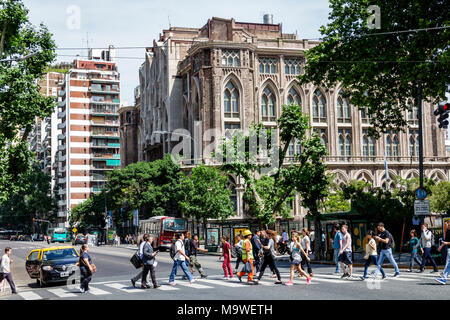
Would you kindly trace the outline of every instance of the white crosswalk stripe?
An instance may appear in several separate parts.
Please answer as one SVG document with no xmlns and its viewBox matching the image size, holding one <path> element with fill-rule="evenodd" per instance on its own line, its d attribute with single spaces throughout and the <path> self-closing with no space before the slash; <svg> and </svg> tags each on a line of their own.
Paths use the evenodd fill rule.
<svg viewBox="0 0 450 320">
<path fill-rule="evenodd" d="M 242 283 L 238 282 L 240 281 L 232 280 L 223 280 L 215 279 L 217 280 L 209 279 L 199 279 L 195 281 L 208 283 L 210 284 L 223 286 L 228 287 L 242 287 Z"/>
<path fill-rule="evenodd" d="M 125 286 L 119 283 L 110 283 L 104 285 L 106 286 L 123 291 L 129 293 L 136 293 L 144 291 L 142 289 L 132 288 Z"/>
<path fill-rule="evenodd" d="M 89 294 L 98 295 L 108 295 L 112 293 L 98 288 L 96 287 L 89 286 Z"/>
<path fill-rule="evenodd" d="M 42 299 L 42 297 L 35 293 L 30 291 L 26 291 L 24 292 L 18 292 L 18 295 L 22 297 L 23 299 L 28 300 L 38 300 Z"/>
<path fill-rule="evenodd" d="M 198 284 L 199 283 L 194 283 L 190 284 L 189 282 L 184 282 L 180 281 L 175 284 L 179 285 L 184 286 L 191 288 L 200 289 L 209 289 L 214 288 L 209 286 Z"/>
<path fill-rule="evenodd" d="M 75 297 L 76 295 L 63 289 L 59 288 L 55 289 L 48 289 L 47 291 L 61 298 L 66 298 Z"/>
<path fill-rule="evenodd" d="M 156 290 L 167 291 L 171 291 L 178 290 L 180 289 L 173 286 L 167 285 L 161 285 L 161 287 L 160 287 Z"/>
</svg>

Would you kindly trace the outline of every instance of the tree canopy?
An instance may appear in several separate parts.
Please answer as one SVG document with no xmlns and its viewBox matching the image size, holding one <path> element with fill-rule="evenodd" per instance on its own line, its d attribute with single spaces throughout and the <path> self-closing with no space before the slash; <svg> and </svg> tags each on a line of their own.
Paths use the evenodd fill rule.
<svg viewBox="0 0 450 320">
<path fill-rule="evenodd" d="M 421 81 L 423 89 L 423 97 L 435 104 L 440 100 L 445 100 L 445 93 L 450 82 L 450 55 L 449 51 L 450 35 L 448 8 L 448 0 L 429 1 L 415 0 L 402 1 L 380 0 L 330 0 L 330 12 L 328 24 L 319 28 L 323 39 L 319 45 L 307 51 L 305 73 L 299 77 L 302 84 L 312 83 L 330 88 L 340 84 L 353 105 L 368 108 L 368 113 L 372 115 L 370 122 L 373 126 L 369 133 L 378 136 L 380 132 L 392 128 L 401 128 L 406 125 L 404 111 L 412 109 L 412 102 L 408 99 L 417 97 L 417 79 Z M 369 28 L 367 22 L 372 14 L 367 8 L 372 5 L 379 6 L 381 15 L 381 29 Z"/>
</svg>

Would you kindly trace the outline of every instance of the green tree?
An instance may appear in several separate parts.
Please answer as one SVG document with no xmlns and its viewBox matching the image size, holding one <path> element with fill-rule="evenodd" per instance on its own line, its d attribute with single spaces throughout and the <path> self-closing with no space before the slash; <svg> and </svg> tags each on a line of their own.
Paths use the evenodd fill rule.
<svg viewBox="0 0 450 320">
<path fill-rule="evenodd" d="M 93 194 L 90 198 L 78 205 L 74 207 L 71 211 L 71 215 L 69 221 L 71 226 L 76 226 L 80 229 L 94 227 L 105 228 L 105 192 L 103 191 L 97 194 Z"/>
<path fill-rule="evenodd" d="M 172 161 L 170 155 L 167 155 L 162 159 L 151 162 L 140 162 L 131 164 L 124 168 L 110 172 L 108 175 L 108 181 L 105 189 L 107 192 L 107 208 L 113 210 L 113 219 L 116 224 L 120 224 L 131 219 L 133 210 L 142 208 L 144 219 L 152 216 L 165 215 L 176 215 L 179 213 L 178 206 L 178 202 L 181 196 L 181 189 L 180 182 L 183 175 L 178 165 Z"/>
<path fill-rule="evenodd" d="M 278 121 L 280 143 L 272 143 L 272 135 L 276 135 L 276 131 L 268 130 L 267 139 L 267 157 L 261 157 L 265 151 L 263 147 L 265 138 L 261 134 L 265 128 L 260 125 L 251 127 L 249 136 L 237 135 L 232 139 L 224 141 L 222 156 L 228 155 L 227 161 L 223 164 L 222 169 L 244 179 L 246 192 L 244 198 L 250 208 L 249 213 L 256 217 L 262 226 L 274 223 L 277 217 L 290 217 L 289 203 L 297 191 L 302 199 L 302 205 L 308 209 L 310 215 L 314 217 L 316 225 L 320 226 L 320 216 L 319 207 L 320 203 L 326 196 L 326 191 L 328 187 L 328 179 L 325 174 L 325 168 L 322 159 L 327 153 L 325 148 L 317 134 L 309 125 L 309 116 L 302 113 L 300 105 L 283 105 L 281 115 Z M 301 153 L 295 152 L 292 157 L 287 157 L 289 144 L 295 142 L 301 146 Z M 320 238 L 322 229 L 318 226 L 316 236 Z"/>
<path fill-rule="evenodd" d="M 320 28 L 323 40 L 319 45 L 307 51 L 305 73 L 299 77 L 301 82 L 330 87 L 341 84 L 353 105 L 368 108 L 368 113 L 372 115 L 370 133 L 376 136 L 390 127 L 401 128 L 406 125 L 404 111 L 412 108 L 407 99 L 417 96 L 417 80 L 421 79 L 423 90 L 423 97 L 435 104 L 440 100 L 445 100 L 445 94 L 449 80 L 450 58 L 449 54 L 450 33 L 447 1 L 423 1 L 419 0 L 403 1 L 379 0 L 330 0 L 329 24 Z M 381 11 L 381 29 L 368 28 L 367 20 L 372 13 L 367 11 L 370 5 L 377 5 Z M 424 28 L 436 28 L 431 30 L 404 32 L 399 31 Z"/>
<path fill-rule="evenodd" d="M 432 191 L 432 195 L 430 199 L 430 208 L 432 212 L 443 213 L 450 214 L 450 182 L 446 181 L 441 181 L 435 185 L 431 187 Z"/>
<path fill-rule="evenodd" d="M 185 217 L 196 218 L 197 224 L 201 221 L 206 227 L 207 219 L 219 219 L 223 221 L 235 214 L 233 204 L 230 198 L 232 192 L 228 187 L 228 177 L 215 167 L 206 167 L 204 164 L 193 168 L 190 176 L 185 175 L 181 181 L 183 195 L 182 199 L 179 203 L 181 209 Z"/>
<path fill-rule="evenodd" d="M 55 45 L 46 27 L 42 24 L 38 27 L 33 26 L 28 20 L 28 11 L 20 0 L 5 0 L 0 3 L 0 60 L 11 60 L 0 62 L 0 202 L 8 199 L 10 195 L 19 191 L 22 185 L 18 183 L 21 175 L 25 175 L 32 171 L 31 164 L 32 154 L 28 149 L 27 138 L 36 117 L 42 118 L 49 115 L 55 106 L 55 100 L 51 97 L 45 97 L 41 95 L 37 80 L 43 76 L 48 66 L 55 59 Z M 36 54 L 25 59 L 18 59 L 35 53 Z"/>
<path fill-rule="evenodd" d="M 329 182 L 329 188 L 327 192 L 327 196 L 323 202 L 322 206 L 322 210 L 327 213 L 337 212 L 350 211 L 350 202 L 345 198 L 344 193 L 341 187 L 334 182 L 335 176 L 334 174 L 328 174 Z"/>
</svg>

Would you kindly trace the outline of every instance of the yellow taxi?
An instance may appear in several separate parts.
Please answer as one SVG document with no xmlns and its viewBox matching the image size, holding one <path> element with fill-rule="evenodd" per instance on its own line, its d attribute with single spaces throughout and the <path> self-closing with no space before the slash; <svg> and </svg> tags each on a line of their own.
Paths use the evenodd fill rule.
<svg viewBox="0 0 450 320">
<path fill-rule="evenodd" d="M 41 287 L 49 283 L 60 282 L 66 282 L 72 277 L 72 283 L 75 283 L 74 274 L 78 268 L 76 264 L 79 259 L 79 255 L 76 249 L 70 246 L 63 246 L 59 247 L 43 248 L 33 250 L 27 255 L 26 262 L 26 269 L 29 275 L 33 279 L 37 279 L 37 282 Z"/>
</svg>

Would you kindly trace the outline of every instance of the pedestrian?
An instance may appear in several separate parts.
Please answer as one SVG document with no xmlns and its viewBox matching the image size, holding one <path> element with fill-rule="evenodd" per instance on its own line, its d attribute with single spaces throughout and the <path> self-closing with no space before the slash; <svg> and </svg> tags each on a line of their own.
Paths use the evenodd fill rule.
<svg viewBox="0 0 450 320">
<path fill-rule="evenodd" d="M 434 236 L 430 230 L 428 230 L 428 225 L 425 223 L 421 225 L 422 232 L 420 240 L 422 256 L 422 264 L 421 264 L 419 272 L 424 272 L 425 266 L 428 258 L 433 266 L 433 271 L 431 272 L 438 272 L 438 268 L 436 263 L 431 254 L 431 251 L 434 240 Z"/>
<path fill-rule="evenodd" d="M 303 249 L 301 245 L 300 239 L 297 233 L 293 233 L 292 236 L 292 241 L 290 245 L 291 258 L 290 275 L 290 280 L 284 284 L 288 286 L 289 286 L 293 285 L 293 281 L 295 270 L 296 270 L 301 274 L 307 278 L 307 284 L 310 284 L 311 280 L 311 279 L 306 272 L 302 269 L 301 264 L 301 253 Z"/>
<path fill-rule="evenodd" d="M 222 249 L 222 255 L 219 259 L 219 261 L 222 256 L 224 259 L 222 266 L 224 273 L 224 278 L 222 279 L 228 280 L 228 276 L 230 280 L 231 279 L 233 278 L 233 274 L 231 266 L 231 247 L 228 241 L 228 237 L 224 235 L 224 236 L 221 237 Z"/>
<path fill-rule="evenodd" d="M 203 249 L 199 248 L 199 242 L 198 235 L 196 234 L 195 233 L 191 240 L 190 238 L 189 249 L 190 253 L 189 260 L 189 264 L 192 275 L 194 271 L 194 267 L 197 268 L 197 269 L 200 274 L 201 278 L 206 278 L 207 276 L 201 265 L 198 260 L 197 255 L 198 251 L 204 252 L 208 252 L 208 249 Z M 189 239 L 190 237 L 190 232 L 189 234 Z"/>
<path fill-rule="evenodd" d="M 352 279 L 352 270 L 353 272 L 352 264 L 353 266 L 352 257 L 352 240 L 351 235 L 348 231 L 348 227 L 345 223 L 341 227 L 341 232 L 343 236 L 339 253 L 339 261 L 341 268 L 343 272 L 342 278 Z M 348 273 L 347 268 L 349 271 Z"/>
<path fill-rule="evenodd" d="M 371 230 L 369 230 L 366 237 L 367 238 L 367 242 L 365 250 L 365 254 L 364 259 L 366 260 L 364 268 L 364 273 L 361 279 L 364 280 L 367 278 L 368 267 L 372 264 L 377 265 L 377 249 L 376 242 L 374 239 L 374 232 Z M 382 274 L 383 277 L 385 277 L 385 274 L 383 269 L 381 268 L 380 270 Z"/>
<path fill-rule="evenodd" d="M 186 276 L 191 284 L 195 282 L 193 278 L 186 265 L 185 261 L 190 261 L 190 258 L 185 254 L 184 241 L 185 237 L 183 233 L 178 233 L 176 236 L 177 239 L 175 243 L 175 252 L 173 268 L 172 269 L 169 280 L 169 285 L 175 285 L 175 277 L 178 267 L 181 267 Z"/>
<path fill-rule="evenodd" d="M 412 272 L 413 270 L 413 265 L 415 261 L 419 266 L 420 267 L 422 263 L 418 260 L 418 251 L 419 247 L 421 250 L 421 245 L 419 240 L 417 237 L 417 233 L 415 229 L 410 230 L 410 238 L 409 242 L 411 254 L 410 259 L 409 270 L 408 268 L 407 272 Z"/>
<path fill-rule="evenodd" d="M 341 272 L 340 264 L 338 260 L 339 256 L 339 251 L 341 247 L 341 244 L 343 236 L 341 232 L 340 233 L 340 228 L 339 224 L 335 224 L 333 227 L 334 231 L 333 247 L 333 251 L 334 261 L 336 265 L 336 268 L 335 273 L 340 274 Z"/>
<path fill-rule="evenodd" d="M 446 246 L 447 250 L 446 262 L 445 266 L 444 271 L 441 277 L 436 279 L 435 280 L 440 283 L 445 285 L 448 277 L 450 273 L 450 222 L 445 222 L 444 225 L 444 239 L 438 249 L 440 253 Z"/>
<path fill-rule="evenodd" d="M 242 249 L 243 241 L 241 236 L 237 234 L 236 239 L 235 249 L 236 253 L 236 261 L 234 274 L 237 274 L 240 262 L 242 262 Z"/>
<path fill-rule="evenodd" d="M 281 236 L 284 242 L 288 242 L 289 240 L 289 235 L 283 228 Z"/>
<path fill-rule="evenodd" d="M 303 237 L 302 236 L 301 242 L 303 250 L 301 253 L 301 263 L 302 269 L 306 269 L 307 267 L 307 271 L 310 277 L 313 277 L 313 274 L 310 262 L 310 259 L 306 259 L 311 251 L 311 242 L 309 237 L 309 233 L 307 228 L 302 228 L 301 232 Z M 305 267 L 306 264 L 306 268 Z"/>
<path fill-rule="evenodd" d="M 266 267 L 269 266 L 272 272 L 276 274 L 277 280 L 274 284 L 282 284 L 281 277 L 275 261 L 275 245 L 276 235 L 274 231 L 268 230 L 262 232 L 262 236 L 261 240 L 263 252 L 263 261 L 259 275 L 256 281 L 257 283 L 263 277 Z"/>
<path fill-rule="evenodd" d="M 92 260 L 89 254 L 88 255 L 89 248 L 87 244 L 82 244 L 80 251 L 80 256 L 78 264 L 80 268 L 80 292 L 83 293 L 89 293 L 89 283 L 92 279 L 92 275 L 96 272 L 96 268 L 94 264 L 93 265 Z"/>
<path fill-rule="evenodd" d="M 138 255 L 142 263 L 143 255 L 143 248 L 147 240 L 148 240 L 149 234 L 144 234 L 142 238 L 140 240 L 138 244 Z M 132 282 L 133 287 L 137 287 L 135 285 L 138 280 L 142 278 L 143 273 L 143 269 L 144 265 L 143 264 L 141 270 L 138 275 L 131 279 L 131 284 Z"/>
<path fill-rule="evenodd" d="M 159 251 L 154 251 L 152 245 L 154 238 L 152 235 L 148 235 L 147 239 L 144 243 L 143 248 L 143 256 L 142 261 L 144 266 L 143 271 L 141 283 L 141 289 L 147 289 L 152 288 L 148 285 L 147 278 L 149 271 L 151 276 L 153 286 L 155 289 L 161 286 L 157 282 L 156 278 L 155 269 L 155 258 Z"/>
<path fill-rule="evenodd" d="M 13 263 L 13 259 L 11 258 L 12 250 L 10 247 L 6 247 L 5 250 L 5 254 L 2 256 L 0 268 L 0 282 L 3 282 L 6 278 L 6 280 L 9 284 L 10 285 L 12 294 L 17 294 L 16 288 L 11 274 L 11 263 Z"/>
<path fill-rule="evenodd" d="M 384 224 L 385 223 L 379 222 L 377 228 L 379 232 L 378 236 L 374 236 L 375 240 L 380 241 L 381 243 L 381 251 L 377 263 L 377 268 L 373 274 L 375 278 L 379 269 L 381 270 L 385 258 L 387 257 L 388 259 L 394 267 L 395 270 L 394 277 L 398 277 L 400 274 L 398 266 L 393 256 L 392 250 L 394 247 L 394 241 L 393 237 L 389 231 L 385 229 Z M 383 276 L 383 280 L 387 277 Z"/>
<path fill-rule="evenodd" d="M 254 262 L 254 266 L 257 274 L 258 273 L 259 273 L 261 265 L 261 252 L 262 248 L 260 240 L 261 230 L 257 230 L 251 239 L 251 243 L 253 251 Z"/>
<path fill-rule="evenodd" d="M 241 253 L 242 251 L 242 260 L 245 265 L 244 269 L 247 269 L 244 271 L 245 270 L 240 271 L 237 275 L 238 279 L 242 282 L 242 278 L 247 272 L 247 283 L 250 284 L 255 284 L 257 283 L 253 282 L 254 268 L 253 260 L 254 260 L 253 250 L 251 241 L 252 237 L 252 234 L 250 230 L 245 230 L 243 234 L 244 239 L 243 241 L 242 248 Z"/>
</svg>

